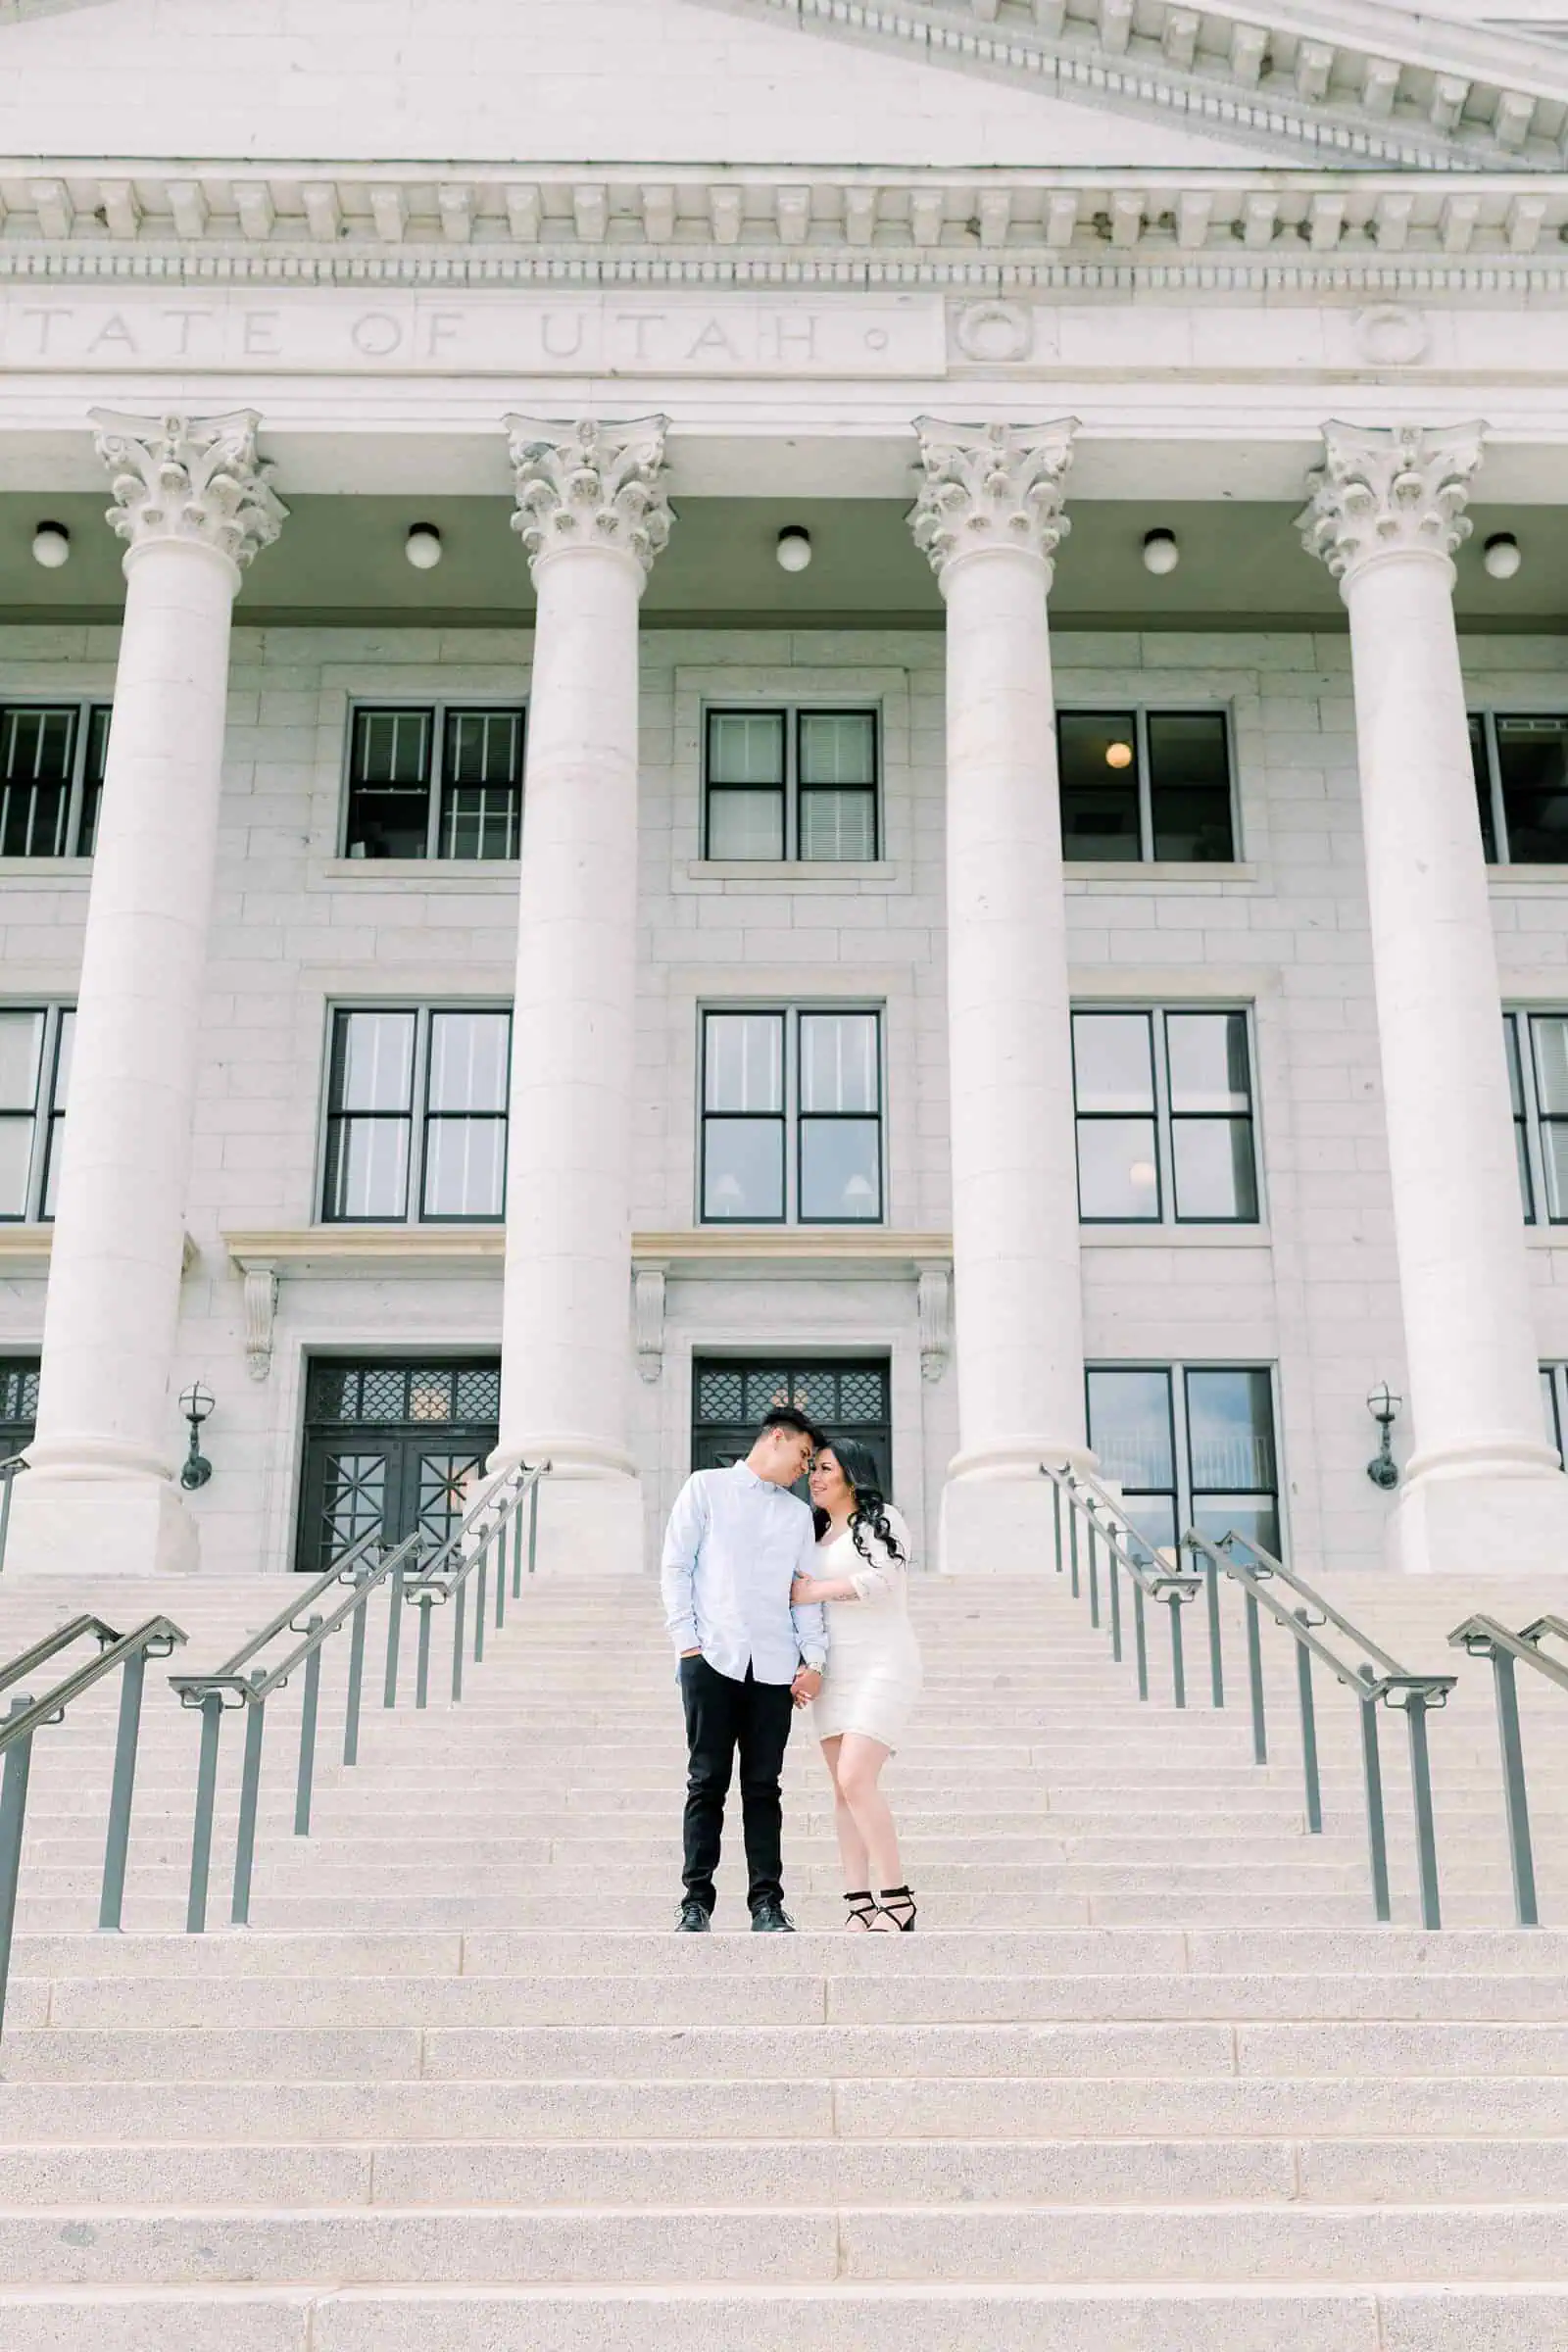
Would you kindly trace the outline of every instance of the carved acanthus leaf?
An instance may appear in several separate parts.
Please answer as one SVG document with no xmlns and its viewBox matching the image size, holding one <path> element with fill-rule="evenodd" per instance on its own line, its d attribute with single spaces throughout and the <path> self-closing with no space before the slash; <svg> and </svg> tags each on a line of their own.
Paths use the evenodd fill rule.
<svg viewBox="0 0 1568 2352">
<path fill-rule="evenodd" d="M 974 551 L 1002 547 L 1019 548 L 1038 557 L 1050 568 L 1055 548 L 1071 527 L 1064 510 L 1064 488 L 1076 419 L 1027 426 L 955 424 L 921 417 L 915 422 L 924 480 L 908 518 L 915 538 L 939 575 L 953 563 Z"/>
<path fill-rule="evenodd" d="M 289 512 L 270 485 L 273 468 L 257 455 L 258 415 L 248 411 L 202 418 L 173 416 L 144 417 L 98 409 L 90 413 L 97 453 L 111 473 L 114 502 L 106 518 L 132 549 L 163 539 L 209 546 L 244 568 L 258 550 L 275 540 Z"/>
<path fill-rule="evenodd" d="M 546 421 L 514 415 L 506 418 L 517 508 L 512 519 L 535 569 L 553 554 L 572 547 L 599 546 L 631 554 L 646 573 L 668 540 L 673 516 L 662 483 L 667 417 L 657 416 L 620 423 Z"/>
<path fill-rule="evenodd" d="M 1473 528 L 1465 509 L 1482 458 L 1487 428 L 1480 422 L 1430 430 L 1411 424 L 1385 428 L 1331 421 L 1324 426 L 1324 462 L 1308 473 L 1309 501 L 1296 520 L 1307 552 L 1318 556 L 1342 583 L 1369 562 L 1390 554 L 1427 553 L 1449 560 Z"/>
</svg>

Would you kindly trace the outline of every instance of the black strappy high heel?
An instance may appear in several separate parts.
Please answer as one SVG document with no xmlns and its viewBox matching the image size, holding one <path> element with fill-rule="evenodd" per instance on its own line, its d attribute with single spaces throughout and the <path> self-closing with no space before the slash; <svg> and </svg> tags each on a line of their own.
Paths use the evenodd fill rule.
<svg viewBox="0 0 1568 2352">
<path fill-rule="evenodd" d="M 868 1889 L 847 1892 L 844 1899 L 849 1907 L 849 1916 L 845 1923 L 847 1928 L 858 1928 L 863 1932 L 869 1931 L 880 1907 Z"/>
<path fill-rule="evenodd" d="M 899 1933 L 909 1933 L 913 1931 L 917 1914 L 917 1906 L 907 1885 L 902 1886 L 883 1889 L 877 1907 Z"/>
</svg>

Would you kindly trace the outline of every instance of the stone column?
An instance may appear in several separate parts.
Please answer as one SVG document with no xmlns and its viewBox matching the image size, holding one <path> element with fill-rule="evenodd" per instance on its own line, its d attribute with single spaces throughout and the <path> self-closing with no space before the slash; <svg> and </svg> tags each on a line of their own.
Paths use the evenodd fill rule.
<svg viewBox="0 0 1568 2352">
<path fill-rule="evenodd" d="M 1390 1560 L 1414 1572 L 1563 1571 L 1568 1562 L 1568 1485 L 1545 1439 L 1502 1035 L 1500 989 L 1468 744 L 1465 701 L 1452 607 L 1453 554 L 1471 527 L 1463 510 L 1482 455 L 1484 427 L 1370 429 L 1333 421 L 1300 522 L 1305 544 L 1338 577 L 1348 610 L 1374 974 L 1414 1447 L 1390 1528 Z"/>
<path fill-rule="evenodd" d="M 38 1425 L 17 1492 L 6 1567 L 142 1574 L 196 1566 L 196 1528 L 172 1478 L 183 1432 L 171 1391 L 183 1252 L 197 1041 L 214 882 L 232 602 L 250 558 L 276 537 L 285 513 L 256 453 L 256 416 L 134 417 L 95 412 L 97 447 L 113 477 L 112 526 L 127 542 L 125 605 L 79 986 L 63 1163 L 45 1314 Z"/>
<path fill-rule="evenodd" d="M 1068 527 L 1062 499 L 1074 426 L 1071 420 L 1019 428 L 918 421 L 924 481 L 910 522 L 939 578 L 947 606 L 947 894 L 955 1332 L 961 1441 L 944 1494 L 942 1550 L 947 1571 L 1044 1569 L 1051 1538 L 1050 1487 L 1039 1475 L 1041 1462 L 1087 1461 L 1065 910 L 1048 611 L 1054 551 Z"/>
<path fill-rule="evenodd" d="M 643 1565 L 642 1496 L 628 1439 L 630 1378 L 630 1200 L 637 889 L 639 602 L 653 559 L 666 542 L 672 517 L 662 486 L 665 418 L 619 424 L 544 422 L 514 416 L 506 419 L 518 507 L 513 521 L 529 555 L 538 599 L 524 790 L 518 944 L 511 1074 L 501 1426 L 494 1467 L 550 1459 L 555 1471 L 541 1497 L 541 1565 L 628 1573 Z"/>
</svg>

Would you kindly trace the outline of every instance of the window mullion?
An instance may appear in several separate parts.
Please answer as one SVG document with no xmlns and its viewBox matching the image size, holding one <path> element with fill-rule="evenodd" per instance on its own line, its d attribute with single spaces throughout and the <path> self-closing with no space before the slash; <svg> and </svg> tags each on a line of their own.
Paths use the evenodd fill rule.
<svg viewBox="0 0 1568 2352">
<path fill-rule="evenodd" d="M 441 852 L 440 833 L 442 793 L 444 780 L 447 710 L 444 705 L 436 703 L 432 710 L 428 762 L 426 858 L 432 861 L 438 860 Z"/>
<path fill-rule="evenodd" d="M 1546 1157 L 1537 1078 L 1534 1022 L 1530 1012 L 1520 1009 L 1509 1016 L 1514 1022 L 1525 1119 L 1524 1123 L 1534 1215 L 1533 1221 L 1538 1227 L 1551 1225 L 1550 1202 L 1545 1184 Z"/>
<path fill-rule="evenodd" d="M 28 1222 L 41 1219 L 43 1193 L 46 1185 L 48 1153 L 56 1077 L 60 1008 L 58 1004 L 45 1005 L 35 1091 L 27 1185 L 24 1213 Z"/>
<path fill-rule="evenodd" d="M 1186 1386 L 1188 1368 L 1183 1362 L 1171 1366 L 1169 1375 L 1175 1474 L 1177 1482 L 1175 1534 L 1178 1546 L 1182 1536 L 1194 1523 L 1193 1480 L 1191 1454 L 1191 1440 Z"/>
<path fill-rule="evenodd" d="M 1175 1187 L 1175 1162 L 1173 1125 L 1168 1079 L 1167 1010 L 1163 1007 L 1152 1007 L 1149 1012 L 1152 1084 L 1154 1112 L 1158 1224 L 1175 1224 L 1178 1220 Z"/>
<path fill-rule="evenodd" d="M 803 711 L 797 707 L 786 712 L 782 731 L 784 758 L 783 793 L 784 797 L 782 833 L 785 860 L 791 862 L 799 861 L 801 833 L 800 820 L 801 760 L 800 748 Z"/>
<path fill-rule="evenodd" d="M 1496 733 L 1496 713 L 1489 707 L 1483 713 L 1483 737 L 1488 769 L 1489 791 L 1493 813 L 1494 835 L 1499 863 L 1511 863 L 1501 784 L 1500 758 Z"/>
<path fill-rule="evenodd" d="M 424 1222 L 424 1194 L 430 1121 L 429 1089 L 432 1007 L 423 1004 L 416 1010 L 415 1052 L 412 1060 L 407 1125 L 409 1130 L 408 1188 L 404 1221 L 412 1224 Z"/>
<path fill-rule="evenodd" d="M 70 858 L 76 854 L 80 833 L 88 743 L 91 730 L 91 707 L 85 702 L 78 706 L 68 798 L 67 820 L 61 854 Z"/>
<path fill-rule="evenodd" d="M 798 1008 L 782 1015 L 783 1041 L 783 1142 L 785 1161 L 785 1224 L 798 1224 L 801 1183 L 802 1122 L 800 1108 L 800 1012 Z M 790 1138 L 793 1133 L 794 1149 L 790 1150 Z"/>
<path fill-rule="evenodd" d="M 1150 760 L 1150 746 L 1147 709 L 1140 704 L 1134 711 L 1136 759 L 1139 796 L 1140 862 L 1153 862 L 1154 847 Z"/>
</svg>

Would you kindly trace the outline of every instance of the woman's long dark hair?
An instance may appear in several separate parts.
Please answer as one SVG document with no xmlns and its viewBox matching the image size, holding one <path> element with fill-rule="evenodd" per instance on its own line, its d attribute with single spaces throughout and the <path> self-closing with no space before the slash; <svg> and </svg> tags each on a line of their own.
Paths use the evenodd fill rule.
<svg viewBox="0 0 1568 2352">
<path fill-rule="evenodd" d="M 895 1563 L 905 1563 L 906 1555 L 892 1532 L 887 1515 L 887 1501 L 881 1490 L 876 1463 L 868 1447 L 858 1440 L 829 1436 L 824 1448 L 832 1451 L 855 1497 L 849 1525 L 857 1551 L 871 1566 L 877 1565 L 866 1544 L 863 1531 L 869 1526 Z M 828 1512 L 813 1504 L 813 1515 L 818 1541 L 830 1525 Z"/>
</svg>

